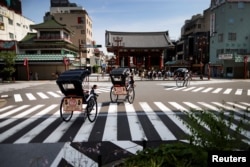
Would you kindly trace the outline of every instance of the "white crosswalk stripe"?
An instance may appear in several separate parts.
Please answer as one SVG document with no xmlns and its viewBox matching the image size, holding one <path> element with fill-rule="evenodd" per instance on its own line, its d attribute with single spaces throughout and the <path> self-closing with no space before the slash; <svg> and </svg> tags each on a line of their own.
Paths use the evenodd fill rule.
<svg viewBox="0 0 250 167">
<path fill-rule="evenodd" d="M 184 91 L 189 91 L 195 89 L 197 87 L 190 87 L 183 90 Z"/>
<path fill-rule="evenodd" d="M 59 114 L 56 113 L 52 115 L 51 118 L 45 120 L 37 126 L 30 131 L 26 134 L 14 142 L 17 143 L 28 143 L 32 138 L 32 136 L 36 136 L 38 134 L 47 127 L 48 124 L 51 123 L 57 119 L 55 116 Z M 44 110 L 41 112 L 35 115 L 37 116 L 45 114 L 50 111 L 54 109 L 54 108 L 58 106 L 58 105 L 53 104 L 55 105 L 52 105 L 48 107 Z"/>
<path fill-rule="evenodd" d="M 103 137 L 103 141 L 113 141 L 117 140 L 117 107 L 116 103 L 110 103 L 110 106 L 109 107 L 107 120 L 105 126 Z"/>
<path fill-rule="evenodd" d="M 0 119 L 7 117 L 10 115 L 14 114 L 30 106 L 28 105 L 24 105 L 22 106 L 21 106 L 12 110 L 10 110 L 10 111 L 0 115 Z M 0 125 L 2 123 L 1 121 Z"/>
<path fill-rule="evenodd" d="M 243 89 L 237 89 L 235 93 L 235 95 L 241 95 L 243 91 Z"/>
<path fill-rule="evenodd" d="M 214 88 L 210 87 L 206 89 L 201 92 L 206 93 L 212 90 Z"/>
<path fill-rule="evenodd" d="M 94 124 L 95 123 L 91 123 L 88 119 L 86 119 L 84 124 L 81 127 L 74 138 L 73 141 L 88 141 L 89 136 L 93 128 Z M 101 106 L 102 105 L 98 104 L 98 114 L 99 114 Z"/>
<path fill-rule="evenodd" d="M 27 98 L 32 101 L 32 100 L 36 100 L 35 96 L 31 93 L 26 93 Z"/>
<path fill-rule="evenodd" d="M 146 102 L 141 102 L 140 104 L 143 109 L 147 114 L 147 115 L 151 121 L 154 127 L 160 136 L 162 140 L 176 140 L 176 138 L 171 132 L 162 122 L 163 121 L 159 121 L 159 117 L 156 114 L 150 107 Z M 163 132 L 165 133 L 162 133 Z"/>
<path fill-rule="evenodd" d="M 197 93 L 195 92 L 207 93 L 218 94 L 220 93 L 226 95 L 233 95 L 231 94 L 238 95 L 245 95 L 250 96 L 250 89 L 245 89 L 247 90 L 239 88 L 238 89 L 228 88 L 220 88 L 206 87 L 208 88 L 204 87 L 199 87 L 193 86 L 191 87 L 172 87 L 166 88 L 163 90 L 170 91 L 179 91 L 188 92 L 192 92 Z M 247 93 L 244 93 L 245 92 Z"/>
<path fill-rule="evenodd" d="M 49 98 L 45 93 L 41 92 L 37 92 L 38 95 L 43 99 L 48 99 Z"/>
<path fill-rule="evenodd" d="M 56 98 L 59 97 L 60 97 L 62 96 L 57 94 L 57 93 L 51 91 L 47 92 L 47 93 Z"/>
<path fill-rule="evenodd" d="M 194 90 L 191 91 L 193 92 L 197 92 L 205 88 L 206 87 L 200 87 Z"/>
<path fill-rule="evenodd" d="M 0 109 L 0 113 L 9 109 L 13 108 L 15 106 L 11 105 L 10 106 L 6 106 L 6 107 Z"/>
<path fill-rule="evenodd" d="M 138 122 L 140 122 L 137 116 L 136 117 L 136 112 L 132 104 L 130 104 L 126 102 L 125 105 L 125 107 L 128 119 L 128 124 L 130 129 L 134 129 L 131 132 L 131 137 L 133 141 L 148 140 L 143 130 L 142 125 Z"/>
<path fill-rule="evenodd" d="M 177 124 L 177 126 L 183 130 L 183 132 L 186 132 L 187 134 L 191 134 L 190 130 L 189 130 L 181 120 L 177 118 L 176 113 L 171 110 L 164 105 L 163 103 L 159 102 L 155 102 L 156 105 L 168 116 L 171 120 Z"/>
<path fill-rule="evenodd" d="M 11 135 L 20 130 L 29 124 L 31 123 L 36 119 L 26 119 L 26 120 L 19 124 L 17 125 L 19 126 L 14 126 L 14 127 L 8 130 L 1 134 L 0 138 L 0 142 L 11 136 Z M 23 118 L 21 117 L 26 116 L 31 113 L 42 107 L 44 105 L 37 105 L 23 113 L 19 114 L 20 115 L 13 117 L 16 118 Z M 8 119 L 7 121 L 11 120 L 15 120 L 13 118 L 12 119 Z M 3 123 L 2 121 L 1 124 Z"/>
<path fill-rule="evenodd" d="M 15 102 L 19 102 L 23 101 L 21 95 L 19 94 L 14 94 L 14 96 Z"/>
<path fill-rule="evenodd" d="M 224 88 L 218 88 L 216 89 L 211 93 L 218 93 Z"/>
<path fill-rule="evenodd" d="M 22 94 L 16 93 L 12 96 L 14 96 L 14 101 L 17 102 L 21 102 L 25 101 L 26 98 L 27 100 L 32 101 L 42 99 L 59 98 L 63 96 L 64 96 L 60 90 L 57 91 L 40 92 L 32 93 L 28 93 Z M 100 87 L 102 88 L 98 88 L 96 91 L 97 94 L 105 93 L 109 93 L 110 91 L 110 87 Z M 10 96 L 7 94 L 3 94 L 5 95 L 1 95 L 1 98 L 7 98 Z"/>
<path fill-rule="evenodd" d="M 71 121 L 69 122 L 63 122 L 53 131 L 54 132 L 50 134 L 44 141 L 44 143 L 51 143 L 58 142 L 61 137 L 62 137 L 64 133 L 73 123 L 76 119 L 76 117 L 72 117 Z"/>
<path fill-rule="evenodd" d="M 244 102 L 206 102 L 192 102 L 186 101 L 181 103 L 173 102 L 155 102 L 151 103 L 145 102 L 139 102 L 137 105 L 126 102 L 118 104 L 116 103 L 102 104 L 98 103 L 98 113 L 97 120 L 93 123 L 89 122 L 88 118 L 77 127 L 76 121 L 82 119 L 83 117 L 80 112 L 74 112 L 72 119 L 68 122 L 64 122 L 60 120 L 59 104 L 52 104 L 48 106 L 42 105 L 43 104 L 33 106 L 29 105 L 14 106 L 14 105 L 4 107 L 0 109 L 0 129 L 1 133 L 0 138 L 0 143 L 28 143 L 32 142 L 53 143 L 67 139 L 75 142 L 92 141 L 95 137 L 96 134 L 100 136 L 100 140 L 114 142 L 118 141 L 122 133 L 117 133 L 124 130 L 126 126 L 130 133 L 128 137 L 133 141 L 147 141 L 151 139 L 153 134 L 158 134 L 158 140 L 166 141 L 179 140 L 187 140 L 183 135 L 192 134 L 184 123 L 186 115 L 183 111 L 190 112 L 194 110 L 204 111 L 206 112 L 212 110 L 218 113 L 223 109 L 226 115 L 231 111 L 235 113 L 234 117 L 236 121 L 240 121 L 244 116 L 243 111 L 248 110 L 250 103 Z M 250 141 L 250 130 L 242 131 L 242 135 L 246 137 L 248 142 Z M 127 118 L 123 125 L 118 123 L 118 117 L 123 118 Z M 103 126 L 102 130 L 95 131 L 95 124 L 101 123 L 97 126 Z M 231 127 L 232 130 L 236 130 L 237 124 L 234 122 Z M 98 122 L 98 117 L 103 118 L 104 122 Z M 120 112 L 121 106 L 126 111 L 121 113 Z M 205 128 L 209 130 L 206 124 L 201 124 Z M 77 129 L 76 131 L 71 133 L 71 129 Z M 39 135 L 42 134 L 43 138 L 41 141 Z M 149 122 L 143 122 L 143 120 L 148 120 Z M 135 111 L 139 108 L 139 112 Z M 250 115 L 246 115 L 249 119 Z M 66 134 L 70 137 L 65 136 Z"/>
<path fill-rule="evenodd" d="M 232 90 L 232 88 L 230 88 L 226 89 L 223 93 L 224 94 L 230 94 Z"/>
</svg>

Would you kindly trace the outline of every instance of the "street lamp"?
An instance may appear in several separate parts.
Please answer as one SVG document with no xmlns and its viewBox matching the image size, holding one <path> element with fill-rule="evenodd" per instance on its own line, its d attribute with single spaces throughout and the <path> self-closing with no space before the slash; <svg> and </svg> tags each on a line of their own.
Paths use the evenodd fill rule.
<svg viewBox="0 0 250 167">
<path fill-rule="evenodd" d="M 119 49 L 123 47 L 124 47 L 124 43 L 122 44 L 123 39 L 124 38 L 120 37 L 116 36 L 118 37 L 113 37 L 113 41 L 115 44 L 114 46 L 112 42 L 112 47 L 114 47 L 117 52 L 116 59 L 116 65 L 119 66 L 120 64 L 120 60 Z"/>
</svg>

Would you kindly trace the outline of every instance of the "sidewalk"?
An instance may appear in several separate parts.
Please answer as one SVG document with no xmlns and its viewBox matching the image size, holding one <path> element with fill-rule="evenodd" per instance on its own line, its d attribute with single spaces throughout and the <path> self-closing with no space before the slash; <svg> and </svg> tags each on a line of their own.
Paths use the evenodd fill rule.
<svg viewBox="0 0 250 167">
<path fill-rule="evenodd" d="M 1 95 L 5 92 L 7 92 L 20 89 L 29 87 L 34 86 L 52 83 L 55 83 L 56 85 L 56 80 L 33 80 L 29 81 L 24 81 L 6 82 L 0 82 L 0 97 L 1 99 Z M 243 80 L 245 79 L 231 79 L 215 78 L 211 78 L 209 81 L 208 79 L 204 77 L 204 79 L 202 80 L 198 77 L 194 77 L 191 82 L 200 83 L 204 84 L 207 83 L 215 83 L 233 81 L 245 81 L 250 82 L 250 80 L 249 79 Z M 104 77 L 100 74 L 91 74 L 90 78 L 89 76 L 89 81 L 92 82 L 109 82 L 111 83 L 109 75 L 107 73 Z M 152 80 L 145 78 L 141 79 L 141 77 L 137 76 L 135 76 L 134 79 L 135 81 L 140 82 L 154 81 L 157 82 L 172 82 L 174 81 L 173 78 L 162 80 L 164 79 L 158 79 Z"/>
<path fill-rule="evenodd" d="M 0 82 L 0 94 L 4 93 L 2 92 L 7 92 L 20 89 L 29 87 L 39 85 L 50 83 L 53 81 L 42 80 L 44 81 L 34 81 L 30 80 L 32 81 L 23 81 L 7 82 Z M 1 95 L 0 97 L 1 99 Z"/>
</svg>

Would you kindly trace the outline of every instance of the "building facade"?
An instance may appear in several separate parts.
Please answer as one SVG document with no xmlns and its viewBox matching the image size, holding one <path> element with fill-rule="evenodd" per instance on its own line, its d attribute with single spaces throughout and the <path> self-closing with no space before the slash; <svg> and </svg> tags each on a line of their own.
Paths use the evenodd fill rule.
<svg viewBox="0 0 250 167">
<path fill-rule="evenodd" d="M 167 54 L 167 50 L 173 48 L 174 46 L 172 42 L 169 37 L 168 31 L 156 32 L 124 32 L 106 31 L 105 36 L 105 44 L 109 52 L 113 52 L 115 55 L 115 62 L 113 66 L 135 68 L 139 70 L 162 70 L 164 67 L 164 63 L 166 59 Z"/>
<path fill-rule="evenodd" d="M 0 40 L 7 41 L 13 40 L 16 41 L 20 41 L 27 33 L 32 32 L 36 32 L 30 28 L 30 25 L 34 24 L 34 22 L 18 13 L 14 10 L 9 10 L 13 8 L 9 8 L 3 4 L 0 3 Z"/>
<path fill-rule="evenodd" d="M 72 43 L 71 38 L 71 32 L 66 25 L 57 22 L 55 19 L 51 18 L 51 19 L 39 24 L 33 25 L 32 24 L 31 28 L 36 30 L 36 33 L 29 33 L 20 41 L 18 43 L 19 52 L 18 52 L 16 60 L 16 78 L 20 80 L 26 80 L 39 79 L 43 80 L 48 79 L 55 79 L 57 75 L 66 70 L 74 68 L 78 68 L 79 61 L 76 60 L 78 53 L 79 48 Z"/>
<path fill-rule="evenodd" d="M 182 26 L 181 31 L 181 37 L 179 41 L 177 41 L 176 48 L 176 56 L 172 58 L 172 61 L 183 61 L 187 63 L 185 64 L 189 64 L 188 67 L 193 73 L 201 75 L 207 75 L 207 68 L 209 61 L 209 44 L 210 16 L 210 11 L 211 10 L 207 9 L 203 11 L 203 14 L 198 14 L 191 17 L 191 19 L 185 21 L 185 24 Z"/>
<path fill-rule="evenodd" d="M 71 30 L 73 33 L 71 37 L 71 40 L 73 44 L 79 47 L 78 57 L 79 59 L 79 65 L 82 66 L 89 67 L 94 65 L 96 57 L 95 56 L 95 49 L 93 46 L 94 42 L 93 38 L 92 25 L 92 20 L 88 14 L 86 10 L 79 6 L 66 0 L 51 0 L 51 3 L 50 12 L 46 13 L 44 17 L 45 20 L 51 18 L 49 17 L 54 17 L 56 21 L 57 21 L 62 24 L 66 24 Z"/>
<path fill-rule="evenodd" d="M 215 1 L 211 1 L 211 5 L 210 8 L 211 12 L 211 16 L 210 39 L 210 60 L 211 64 L 221 65 L 222 67 L 220 71 L 216 70 L 211 72 L 213 76 L 220 75 L 225 77 L 240 78 L 249 78 L 249 72 L 250 50 L 250 0 L 219 0 Z"/>
</svg>

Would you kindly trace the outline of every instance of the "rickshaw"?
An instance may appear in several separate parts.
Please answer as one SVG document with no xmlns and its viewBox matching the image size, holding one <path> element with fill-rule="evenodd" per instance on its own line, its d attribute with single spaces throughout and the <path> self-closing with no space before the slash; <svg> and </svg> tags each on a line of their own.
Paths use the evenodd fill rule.
<svg viewBox="0 0 250 167">
<path fill-rule="evenodd" d="M 74 70 L 69 70 L 64 72 L 60 75 L 56 81 L 56 82 L 59 87 L 61 91 L 61 92 L 66 96 L 62 98 L 60 106 L 60 115 L 63 121 L 68 122 L 72 117 L 74 111 L 79 111 L 84 113 L 85 118 L 87 117 L 90 122 L 94 122 L 97 116 L 97 96 L 95 93 L 91 93 L 89 90 L 89 77 L 90 73 L 88 70 L 84 69 L 72 69 Z M 82 105 L 86 105 L 85 109 Z"/>
<path fill-rule="evenodd" d="M 190 76 L 189 72 L 187 68 L 178 68 L 174 73 L 174 77 L 176 81 L 176 86 L 179 87 L 189 86 L 190 84 L 191 77 Z"/>
<path fill-rule="evenodd" d="M 119 67 L 121 68 L 116 68 L 111 71 L 110 74 L 111 81 L 113 85 L 111 88 L 110 92 L 110 96 L 111 102 L 117 102 L 119 98 L 119 96 L 125 96 L 125 100 L 126 98 L 130 104 L 132 104 L 134 100 L 135 95 L 134 84 L 129 84 L 129 80 L 130 72 L 129 68 L 125 68 Z"/>
</svg>

